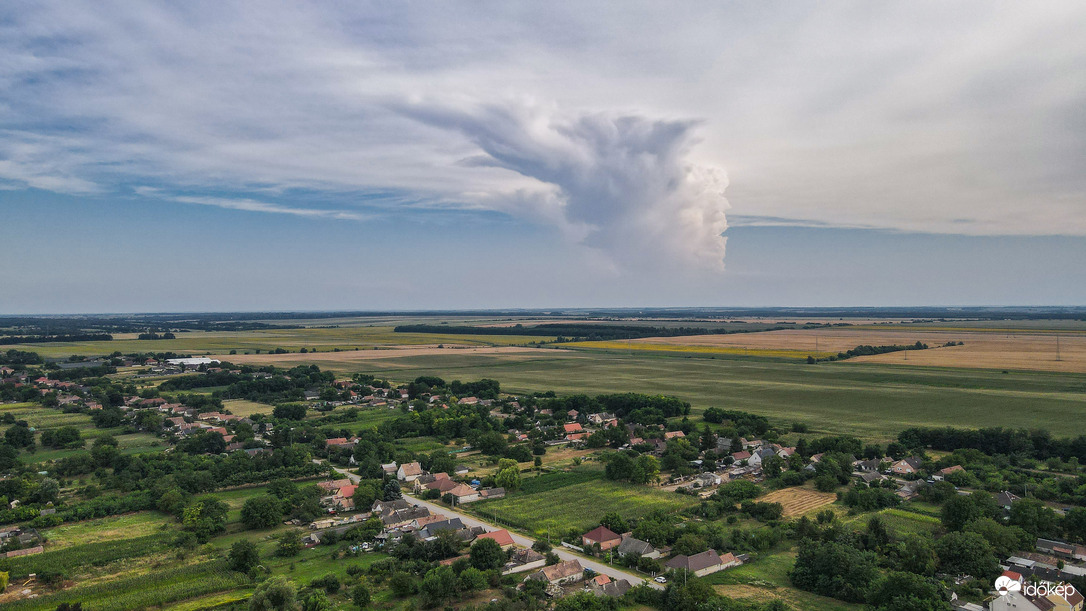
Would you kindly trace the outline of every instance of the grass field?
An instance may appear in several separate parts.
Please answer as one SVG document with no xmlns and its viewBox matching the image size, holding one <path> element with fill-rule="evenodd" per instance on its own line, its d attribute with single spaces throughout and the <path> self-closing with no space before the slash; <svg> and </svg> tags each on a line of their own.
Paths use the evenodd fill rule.
<svg viewBox="0 0 1086 611">
<path fill-rule="evenodd" d="M 791 487 L 774 491 L 758 499 L 759 502 L 774 503 L 780 503 L 783 508 L 785 517 L 789 518 L 802 516 L 816 511 L 836 501 L 836 494 L 819 492 L 810 487 Z"/>
<path fill-rule="evenodd" d="M 736 346 L 649 342 L 641 340 L 627 341 L 608 341 L 574 342 L 560 344 L 564 348 L 576 348 L 609 350 L 635 352 L 640 351 L 689 354 L 728 355 L 804 360 L 809 356 L 820 358 L 835 355 L 835 352 L 780 348 L 751 348 Z M 693 336 L 697 337 L 724 337 L 722 336 Z M 667 338 L 677 340 L 684 338 Z"/>
<path fill-rule="evenodd" d="M 639 518 L 655 510 L 674 511 L 696 504 L 696 498 L 646 487 L 622 484 L 603 479 L 598 473 L 591 475 L 576 475 L 551 479 L 547 477 L 535 478 L 536 482 L 526 483 L 525 490 L 511 494 L 503 499 L 475 503 L 468 506 L 469 510 L 493 517 L 508 525 L 537 534 L 564 535 L 569 529 L 586 530 L 598 524 L 600 519 L 608 512 L 618 512 L 626 518 Z"/>
<path fill-rule="evenodd" d="M 514 355 L 461 351 L 411 356 L 386 353 L 383 358 L 360 361 L 327 359 L 318 363 L 341 373 L 364 372 L 406 381 L 420 375 L 436 375 L 449 379 L 473 380 L 483 378 L 498 379 L 506 392 L 553 391 L 561 393 L 639 392 L 674 395 L 691 402 L 696 413 L 709 406 L 738 409 L 770 417 L 780 423 L 806 422 L 817 432 L 851 433 L 872 440 L 885 440 L 908 426 L 1003 426 L 1047 429 L 1059 437 L 1086 433 L 1086 375 L 1058 373 L 939 368 L 850 362 L 808 364 L 751 358 L 736 358 L 536 349 Z M 282 365 L 306 362 L 305 355 L 280 355 Z"/>
</svg>

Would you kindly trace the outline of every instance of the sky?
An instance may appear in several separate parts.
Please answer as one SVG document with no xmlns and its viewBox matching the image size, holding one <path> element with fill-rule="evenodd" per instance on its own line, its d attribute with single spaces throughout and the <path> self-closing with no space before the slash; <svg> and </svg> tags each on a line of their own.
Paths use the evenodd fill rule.
<svg viewBox="0 0 1086 611">
<path fill-rule="evenodd" d="M 12 2 L 0 3 L 0 313 L 667 306 L 972 305 L 1086 305 L 1086 19 L 1081 2 L 616 2 L 268 3 L 220 2 Z"/>
</svg>

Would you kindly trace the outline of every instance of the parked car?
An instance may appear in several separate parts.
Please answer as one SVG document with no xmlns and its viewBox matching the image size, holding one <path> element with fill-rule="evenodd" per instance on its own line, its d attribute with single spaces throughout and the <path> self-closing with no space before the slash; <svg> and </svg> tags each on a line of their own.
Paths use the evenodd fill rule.
<svg viewBox="0 0 1086 611">
<path fill-rule="evenodd" d="M 654 581 L 662 584 L 667 583 L 667 579 L 666 578 L 662 576 L 657 576 L 659 577 L 655 577 Z"/>
</svg>

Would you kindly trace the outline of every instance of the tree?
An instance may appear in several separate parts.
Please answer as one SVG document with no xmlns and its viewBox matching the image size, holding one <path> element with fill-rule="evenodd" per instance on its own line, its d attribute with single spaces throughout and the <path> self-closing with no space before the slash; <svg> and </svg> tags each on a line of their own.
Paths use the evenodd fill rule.
<svg viewBox="0 0 1086 611">
<path fill-rule="evenodd" d="M 395 571 L 389 579 L 389 584 L 394 596 L 401 598 L 409 596 L 415 593 L 415 580 L 410 573 L 402 571 Z"/>
<path fill-rule="evenodd" d="M 691 533 L 682 535 L 675 543 L 672 550 L 676 554 L 680 554 L 688 556 L 698 554 L 708 549 L 707 543 L 702 538 Z"/>
<path fill-rule="evenodd" d="M 372 598 L 369 589 L 363 584 L 357 584 L 351 591 L 351 599 L 358 608 L 363 609 L 369 606 Z"/>
<path fill-rule="evenodd" d="M 1079 543 L 1086 543 L 1086 508 L 1078 507 L 1071 509 L 1067 512 L 1063 521 L 1063 528 L 1069 539 Z"/>
<path fill-rule="evenodd" d="M 278 538 L 278 542 L 276 550 L 276 555 L 286 557 L 297 555 L 302 550 L 302 542 L 299 533 L 295 530 L 290 530 L 285 532 Z"/>
<path fill-rule="evenodd" d="M 265 581 L 258 586 L 250 599 L 249 606 L 249 611 L 302 611 L 297 599 L 297 591 L 295 585 L 284 577 L 278 576 Z"/>
<path fill-rule="evenodd" d="M 427 607 L 432 607 L 437 605 L 449 598 L 455 593 L 458 579 L 450 566 L 439 566 L 427 572 L 420 586 L 419 590 L 422 597 L 423 605 Z"/>
<path fill-rule="evenodd" d="M 273 410 L 273 417 L 277 419 L 292 420 L 304 420 L 305 418 L 307 409 L 305 404 L 297 403 L 276 405 Z"/>
<path fill-rule="evenodd" d="M 9 582 L 9 572 L 0 571 L 0 593 L 4 592 Z"/>
<path fill-rule="evenodd" d="M 352 498 L 355 508 L 363 510 L 368 510 L 377 499 L 378 492 L 375 486 L 369 483 L 360 483 L 356 488 Z"/>
<path fill-rule="evenodd" d="M 805 541 L 801 543 L 794 568 L 790 575 L 792 583 L 801 589 L 851 602 L 861 602 L 865 600 L 868 589 L 878 576 L 877 559 L 873 553 L 859 550 L 847 544 L 832 542 Z"/>
<path fill-rule="evenodd" d="M 245 501 L 241 511 L 242 522 L 250 529 L 259 529 L 270 528 L 277 525 L 282 518 L 282 506 L 277 498 L 268 494 L 257 497 L 253 497 Z"/>
<path fill-rule="evenodd" d="M 938 539 L 935 545 L 935 550 L 939 560 L 938 566 L 940 570 L 952 575 L 966 574 L 981 579 L 993 577 L 999 572 L 999 565 L 990 545 L 980 534 L 969 532 L 952 532 Z"/>
<path fill-rule="evenodd" d="M 867 601 L 878 611 L 945 611 L 950 608 L 941 593 L 941 588 L 929 579 L 907 572 L 891 572 L 875 584 Z"/>
<path fill-rule="evenodd" d="M 383 487 L 382 501 L 391 501 L 402 498 L 402 495 L 399 483 L 394 480 L 389 480 Z"/>
<path fill-rule="evenodd" d="M 334 607 L 332 603 L 325 592 L 318 590 L 308 592 L 301 606 L 303 611 L 332 611 Z"/>
<path fill-rule="evenodd" d="M 1019 526 L 1005 526 L 990 518 L 983 518 L 974 521 L 967 525 L 965 531 L 979 534 L 991 545 L 994 552 L 1000 558 L 1006 557 L 1018 550 L 1031 548 L 1034 541 L 1033 537 Z"/>
<path fill-rule="evenodd" d="M 34 434 L 29 428 L 27 423 L 21 421 L 8 428 L 5 434 L 5 439 L 8 444 L 16 448 L 24 448 L 34 446 Z"/>
<path fill-rule="evenodd" d="M 242 539 L 236 542 L 232 545 L 228 556 L 230 568 L 235 571 L 245 573 L 249 573 L 251 569 L 259 565 L 260 561 L 259 552 L 257 547 L 252 541 Z"/>
<path fill-rule="evenodd" d="M 925 576 L 930 576 L 934 574 L 937 564 L 937 558 L 930 538 L 917 535 L 909 535 L 894 545 L 892 555 L 896 560 L 896 565 L 899 570 Z"/>
<path fill-rule="evenodd" d="M 495 484 L 510 491 L 517 490 L 521 484 L 521 476 L 519 468 L 513 460 L 515 465 L 499 470 L 495 476 Z"/>
<path fill-rule="evenodd" d="M 506 560 L 506 556 L 500 545 L 494 540 L 489 538 L 475 540 L 470 549 L 470 561 L 472 566 L 480 570 L 495 570 L 501 568 L 504 564 Z"/>
<path fill-rule="evenodd" d="M 941 512 L 941 518 L 944 525 L 948 530 L 962 530 L 969 522 L 983 517 L 980 509 L 970 496 L 956 496 L 947 500 L 943 506 Z"/>
<path fill-rule="evenodd" d="M 1059 533 L 1058 518 L 1054 512 L 1040 501 L 1032 498 L 1018 500 L 1011 505 L 1009 521 L 1011 525 L 1020 527 L 1034 537 L 1050 537 L 1055 536 Z"/>
<path fill-rule="evenodd" d="M 601 519 L 600 523 L 604 526 L 616 533 L 624 533 L 629 530 L 628 525 L 621 515 L 616 512 L 609 512 Z"/>
<path fill-rule="evenodd" d="M 487 580 L 484 572 L 474 567 L 470 567 L 461 572 L 460 577 L 460 582 L 461 588 L 465 591 L 473 591 L 485 589 L 487 585 Z"/>
</svg>

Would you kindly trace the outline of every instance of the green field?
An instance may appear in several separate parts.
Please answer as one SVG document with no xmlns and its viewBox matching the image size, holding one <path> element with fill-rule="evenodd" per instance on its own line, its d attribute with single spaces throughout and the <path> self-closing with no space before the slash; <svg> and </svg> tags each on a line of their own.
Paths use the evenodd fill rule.
<svg viewBox="0 0 1086 611">
<path fill-rule="evenodd" d="M 617 512 L 628 519 L 641 517 L 657 510 L 671 512 L 697 504 L 698 499 L 643 486 L 635 486 L 602 479 L 602 474 L 597 472 L 591 475 L 560 478 L 556 487 L 540 484 L 545 478 L 537 478 L 541 482 L 528 482 L 524 491 L 513 493 L 502 499 L 471 504 L 467 508 L 482 515 L 495 517 L 504 524 L 536 534 L 564 535 L 569 529 L 586 530 L 596 525 L 608 512 Z"/>
<path fill-rule="evenodd" d="M 323 364 L 344 373 L 365 372 L 405 381 L 420 375 L 436 375 L 449 379 L 472 380 L 489 377 L 500 381 L 508 393 L 551 390 L 563 393 L 639 392 L 674 395 L 691 402 L 696 413 L 710 405 L 760 414 L 782 423 L 803 421 L 819 432 L 844 432 L 875 440 L 885 440 L 908 426 L 999 426 L 1049 429 L 1056 436 L 1086 435 L 1086 375 L 1037 372 L 1001 372 L 996 370 L 956 369 L 844 362 L 813 365 L 755 358 L 658 355 L 542 350 L 537 354 L 517 355 L 454 353 Z M 291 355 L 289 363 L 304 362 L 304 355 Z"/>
</svg>

